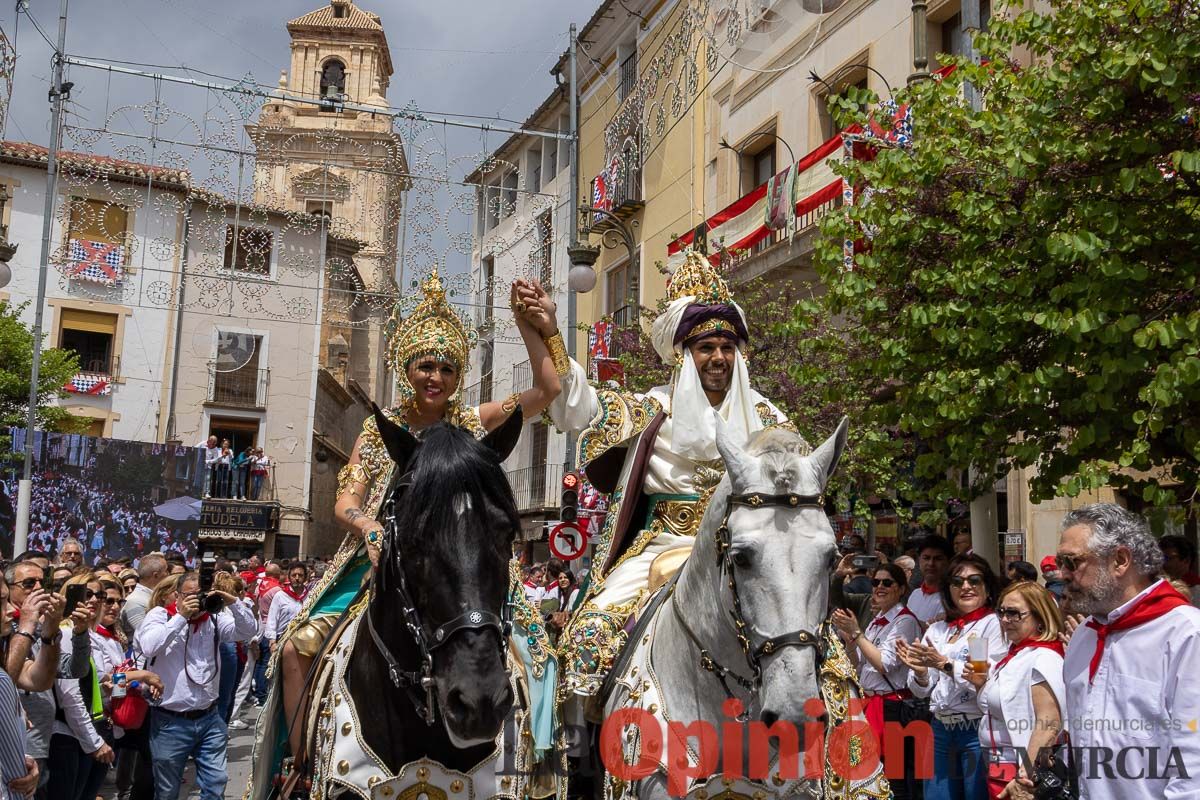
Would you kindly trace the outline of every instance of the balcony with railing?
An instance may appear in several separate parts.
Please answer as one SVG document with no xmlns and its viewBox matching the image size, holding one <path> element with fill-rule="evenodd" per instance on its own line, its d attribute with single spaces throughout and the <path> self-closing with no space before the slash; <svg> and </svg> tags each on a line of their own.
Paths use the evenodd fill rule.
<svg viewBox="0 0 1200 800">
<path fill-rule="evenodd" d="M 210 362 L 208 368 L 209 373 L 207 403 L 228 407 L 261 409 L 266 407 L 267 388 L 269 383 L 269 369 L 259 369 L 247 366 L 233 371 L 218 371 L 215 364 Z"/>
<path fill-rule="evenodd" d="M 796 269 L 809 263 L 815 243 L 815 237 L 820 220 L 831 211 L 840 207 L 843 201 L 840 195 L 815 207 L 803 214 L 797 216 L 794 232 L 790 235 L 786 229 L 773 230 L 766 236 L 748 248 L 730 253 L 730 264 L 733 269 L 732 278 L 739 282 L 762 276 L 778 269 Z"/>
<path fill-rule="evenodd" d="M 638 62 L 637 51 L 631 52 L 620 64 L 619 87 L 618 101 L 621 101 L 633 94 L 636 90 L 638 78 Z"/>
<path fill-rule="evenodd" d="M 522 513 L 540 512 L 558 508 L 564 467 L 562 463 L 554 463 L 513 470 L 506 473 L 516 501 L 518 510 Z"/>
<path fill-rule="evenodd" d="M 464 391 L 463 402 L 466 407 L 476 407 L 493 399 L 494 389 L 493 374 L 488 374 L 476 382 L 468 386 Z"/>
<path fill-rule="evenodd" d="M 531 367 L 529 360 L 513 365 L 512 392 L 521 392 L 533 388 L 533 383 Z"/>
</svg>

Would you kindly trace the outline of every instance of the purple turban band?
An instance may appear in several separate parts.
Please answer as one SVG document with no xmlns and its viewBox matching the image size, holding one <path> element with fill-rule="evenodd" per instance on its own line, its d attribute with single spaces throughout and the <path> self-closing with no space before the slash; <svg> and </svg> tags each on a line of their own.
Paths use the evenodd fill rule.
<svg viewBox="0 0 1200 800">
<path fill-rule="evenodd" d="M 708 336 L 723 336 L 727 338 L 749 342 L 748 333 L 741 315 L 734 306 L 725 304 L 711 305 L 692 304 L 684 311 L 672 343 L 686 347 Z M 709 329 L 696 332 L 696 328 L 709 321 L 718 321 L 728 323 L 725 329 Z"/>
</svg>

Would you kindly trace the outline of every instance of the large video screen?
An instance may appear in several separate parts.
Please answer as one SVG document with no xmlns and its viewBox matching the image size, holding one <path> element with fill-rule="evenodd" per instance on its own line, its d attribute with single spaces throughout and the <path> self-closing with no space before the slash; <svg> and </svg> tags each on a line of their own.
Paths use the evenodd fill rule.
<svg viewBox="0 0 1200 800">
<path fill-rule="evenodd" d="M 95 565 L 100 559 L 137 558 L 148 552 L 181 553 L 191 566 L 195 557 L 204 481 L 204 458 L 203 449 L 168 444 L 137 442 L 72 434 L 35 432 L 33 482 L 28 543 L 16 551 L 39 550 L 56 555 L 69 537 L 81 544 L 87 565 Z M 5 555 L 12 553 L 20 478 L 26 441 L 25 428 L 9 429 L 12 457 L 3 467 L 3 477 L 0 481 L 0 545 Z"/>
</svg>

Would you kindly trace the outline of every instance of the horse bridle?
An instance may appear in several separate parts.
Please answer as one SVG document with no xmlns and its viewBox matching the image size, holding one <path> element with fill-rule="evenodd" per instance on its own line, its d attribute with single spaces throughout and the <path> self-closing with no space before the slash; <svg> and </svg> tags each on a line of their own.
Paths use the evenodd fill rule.
<svg viewBox="0 0 1200 800">
<path fill-rule="evenodd" d="M 762 659 L 789 647 L 810 647 L 815 650 L 818 666 L 823 660 L 820 631 L 816 632 L 800 629 L 766 639 L 755 645 L 744 617 L 731 552 L 732 536 L 728 523 L 733 507 L 740 506 L 755 508 L 773 507 L 794 509 L 809 508 L 824 509 L 824 498 L 819 495 L 753 493 L 731 494 L 727 499 L 722 521 L 714 534 L 717 550 L 718 564 L 727 576 L 732 602 L 730 611 L 736 634 L 750 669 L 750 676 L 746 677 L 720 664 L 698 638 L 679 610 L 679 603 L 672 602 L 675 613 L 685 632 L 699 650 L 701 667 L 715 675 L 720 682 L 727 698 L 735 697 L 727 682 L 733 680 L 748 692 L 753 693 L 760 689 L 762 676 Z"/>
<path fill-rule="evenodd" d="M 411 486 L 412 474 L 408 472 L 400 479 L 385 506 L 385 541 L 390 543 L 391 556 L 395 559 L 395 571 L 400 580 L 395 592 L 399 595 L 405 627 L 419 650 L 420 670 L 404 670 L 375 629 L 369 607 L 365 612 L 367 627 L 375 647 L 388 665 L 389 678 L 396 688 L 405 690 L 419 715 L 432 727 L 436 719 L 436 699 L 434 691 L 433 653 L 463 631 L 493 629 L 499 636 L 501 660 L 505 660 L 508 639 L 512 629 L 513 611 L 511 594 L 507 593 L 499 616 L 485 609 L 471 609 L 429 631 L 422 622 L 407 584 L 399 542 L 395 512 L 396 497 Z M 375 575 L 373 571 L 370 589 L 372 596 L 376 590 Z"/>
</svg>

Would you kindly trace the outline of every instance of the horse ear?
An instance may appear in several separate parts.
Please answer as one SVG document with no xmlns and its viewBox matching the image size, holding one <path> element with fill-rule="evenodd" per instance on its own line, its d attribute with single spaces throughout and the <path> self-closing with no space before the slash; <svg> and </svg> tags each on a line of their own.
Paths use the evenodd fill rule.
<svg viewBox="0 0 1200 800">
<path fill-rule="evenodd" d="M 386 416 L 376 404 L 372 403 L 373 414 L 382 439 L 389 455 L 402 472 L 406 468 L 419 444 L 417 439 L 409 432 Z"/>
<path fill-rule="evenodd" d="M 711 413 L 715 419 L 716 444 L 718 451 L 722 457 L 731 480 L 731 484 L 736 488 L 742 486 L 754 467 L 753 460 L 739 444 L 735 442 L 728 432 L 728 426 L 719 414 L 710 409 L 706 413 Z"/>
<path fill-rule="evenodd" d="M 523 414 L 519 404 L 503 423 L 485 436 L 482 443 L 493 451 L 497 456 L 499 462 L 506 460 L 515 448 L 520 436 L 524 422 Z"/>
<path fill-rule="evenodd" d="M 847 416 L 843 416 L 840 421 L 834 433 L 811 454 L 810 459 L 817 465 L 822 478 L 822 488 L 835 471 L 846 446 L 847 441 L 849 420 Z"/>
</svg>

